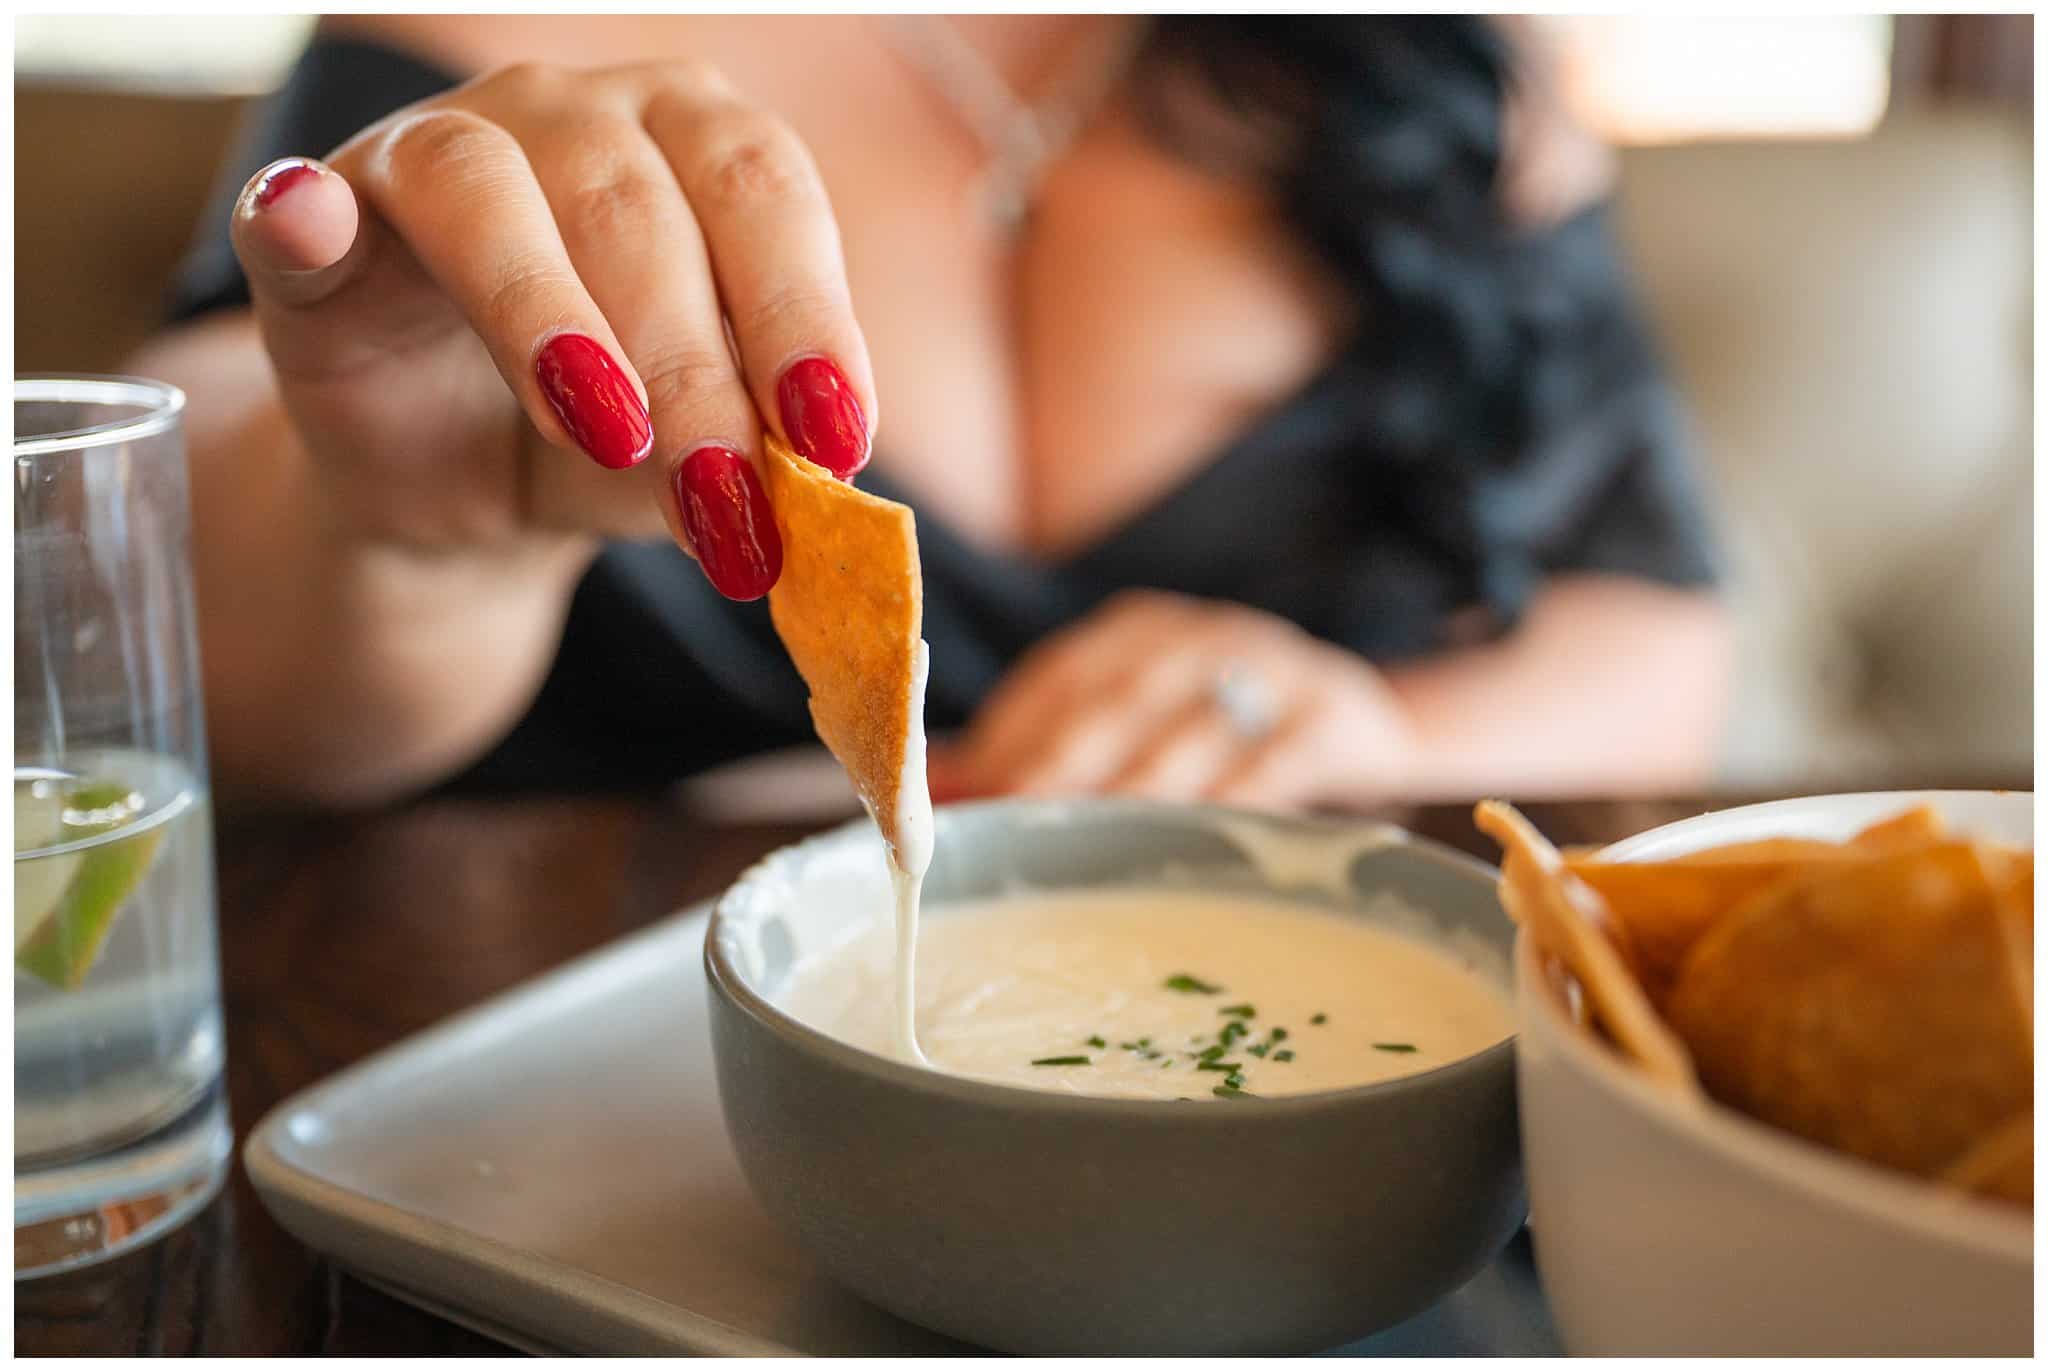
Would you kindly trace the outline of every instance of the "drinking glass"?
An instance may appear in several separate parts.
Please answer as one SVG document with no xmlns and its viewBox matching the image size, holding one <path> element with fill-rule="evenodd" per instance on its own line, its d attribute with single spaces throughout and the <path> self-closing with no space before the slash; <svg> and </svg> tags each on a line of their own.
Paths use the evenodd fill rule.
<svg viewBox="0 0 2048 1372">
<path fill-rule="evenodd" d="M 224 1090 L 213 861 L 192 584 L 180 390 L 148 380 L 17 377 L 14 389 L 15 854 L 14 1163 L 17 1278 L 84 1266 L 161 1237 L 201 1209 L 221 1187 L 233 1148 Z"/>
</svg>

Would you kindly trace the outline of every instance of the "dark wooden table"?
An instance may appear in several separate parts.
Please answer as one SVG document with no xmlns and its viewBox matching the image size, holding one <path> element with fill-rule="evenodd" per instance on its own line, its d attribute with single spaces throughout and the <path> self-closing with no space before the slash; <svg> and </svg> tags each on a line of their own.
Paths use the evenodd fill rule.
<svg viewBox="0 0 2048 1372">
<path fill-rule="evenodd" d="M 717 891 L 757 856 L 804 833 L 807 827 L 718 822 L 672 798 L 443 799 L 357 820 L 223 821 L 219 836 L 222 953 L 231 1101 L 238 1140 L 286 1096 L 411 1033 Z M 292 1239 L 265 1212 L 238 1162 L 224 1194 L 193 1222 L 165 1240 L 94 1270 L 17 1286 L 15 1336 L 20 1355 L 506 1354 L 509 1348 L 364 1286 Z M 1558 842 L 1604 842 L 1732 800 L 1685 799 L 1528 805 L 1530 817 Z M 1466 805 L 1387 811 L 1383 817 L 1488 858 L 1495 850 L 1472 829 Z"/>
</svg>

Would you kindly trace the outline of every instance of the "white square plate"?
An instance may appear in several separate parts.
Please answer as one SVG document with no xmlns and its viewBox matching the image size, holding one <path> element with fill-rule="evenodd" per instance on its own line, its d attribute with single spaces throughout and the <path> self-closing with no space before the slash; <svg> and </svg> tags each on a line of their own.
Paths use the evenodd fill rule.
<svg viewBox="0 0 2048 1372">
<path fill-rule="evenodd" d="M 393 1046 L 282 1103 L 261 1122 L 244 1148 L 247 1168 L 267 1207 L 292 1234 L 379 1286 L 489 1335 L 534 1351 L 605 1354 L 838 1355 L 961 1354 L 975 1351 L 887 1315 L 833 1284 L 757 1209 L 726 1136 L 710 1055 L 702 950 L 706 913 L 702 907 L 669 918 Z M 1468 1285 L 1425 1314 L 1341 1352 L 1366 1354 L 1554 1355 L 1558 1346 L 1537 1288 L 1524 1236 Z"/>
</svg>

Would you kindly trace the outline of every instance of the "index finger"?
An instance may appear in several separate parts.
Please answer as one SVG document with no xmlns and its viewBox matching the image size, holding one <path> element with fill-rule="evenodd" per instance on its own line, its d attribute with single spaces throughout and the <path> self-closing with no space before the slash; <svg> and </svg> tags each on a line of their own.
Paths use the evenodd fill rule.
<svg viewBox="0 0 2048 1372">
<path fill-rule="evenodd" d="M 556 444 L 577 447 L 605 468 L 635 466 L 652 451 L 652 427 L 643 390 L 606 318 L 586 290 L 566 251 L 550 207 L 518 140 L 505 129 L 464 109 L 440 108 L 405 115 L 381 125 L 336 156 L 351 168 L 351 179 L 471 325 L 534 426 Z"/>
</svg>

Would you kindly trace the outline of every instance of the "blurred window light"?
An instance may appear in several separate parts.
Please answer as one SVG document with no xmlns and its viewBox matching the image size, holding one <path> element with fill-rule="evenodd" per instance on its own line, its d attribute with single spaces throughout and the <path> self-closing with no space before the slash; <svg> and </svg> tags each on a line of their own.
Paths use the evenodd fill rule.
<svg viewBox="0 0 2048 1372">
<path fill-rule="evenodd" d="M 316 15 L 149 15 L 21 14 L 15 18 L 15 71 L 17 80 L 42 80 L 180 94 L 258 95 L 278 86 L 312 33 Z"/>
<path fill-rule="evenodd" d="M 1857 136 L 1871 131 L 1883 115 L 1889 94 L 1892 21 L 1888 15 L 1820 15 L 1755 17 L 1609 15 L 1547 17 L 1564 96 L 1578 118 L 1613 143 L 1645 144 L 1721 138 Z"/>
</svg>

